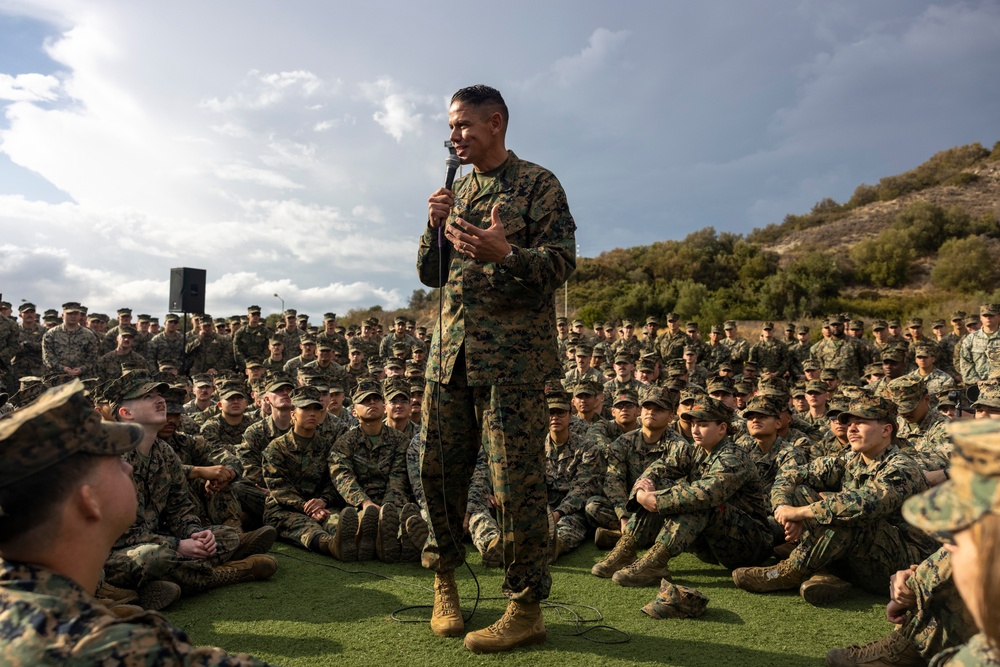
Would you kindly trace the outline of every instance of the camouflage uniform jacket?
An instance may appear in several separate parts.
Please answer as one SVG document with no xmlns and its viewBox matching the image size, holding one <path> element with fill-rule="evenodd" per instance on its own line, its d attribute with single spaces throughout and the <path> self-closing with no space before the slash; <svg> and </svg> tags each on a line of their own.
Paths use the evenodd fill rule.
<svg viewBox="0 0 1000 667">
<path fill-rule="evenodd" d="M 836 369 L 842 379 L 854 379 L 859 378 L 866 364 L 867 353 L 858 341 L 848 337 L 837 339 L 830 337 L 815 344 L 812 349 L 812 356 L 821 362 L 823 368 Z"/>
<path fill-rule="evenodd" d="M 810 358 L 812 346 L 808 342 L 803 344 L 797 341 L 788 344 L 789 373 L 795 377 L 804 376 L 803 362 Z"/>
<path fill-rule="evenodd" d="M 417 265 L 420 282 L 430 287 L 444 288 L 444 310 L 440 326 L 435 329 L 428 360 L 427 376 L 449 384 L 462 351 L 469 386 L 510 385 L 542 386 L 547 379 L 558 379 L 559 362 L 555 337 L 555 312 L 552 295 L 575 271 L 575 226 L 563 188 L 551 171 L 522 160 L 509 150 L 507 160 L 486 178 L 474 170 L 454 183 L 456 198 L 446 224 L 453 224 L 458 217 L 483 230 L 491 226 L 491 210 L 495 204 L 514 254 L 508 269 L 496 263 L 482 263 L 451 252 L 451 244 L 437 248 L 437 231 L 427 226 L 420 240 Z M 439 276 L 439 261 L 448 274 Z"/>
<path fill-rule="evenodd" d="M 947 373 L 939 368 L 935 368 L 932 372 L 926 375 L 920 375 L 919 369 L 907 375 L 923 380 L 929 394 L 934 397 L 939 393 L 943 391 L 954 389 L 955 385 L 954 379 Z M 932 397 L 932 407 L 934 402 Z"/>
<path fill-rule="evenodd" d="M 625 381 L 620 381 L 616 379 L 611 379 L 604 383 L 605 406 L 611 406 L 615 396 L 619 392 L 627 389 L 635 392 L 637 396 L 644 386 L 632 377 Z"/>
<path fill-rule="evenodd" d="M 341 386 L 345 393 L 350 393 L 352 388 L 345 385 L 350 381 L 349 377 L 344 367 L 332 360 L 326 367 L 321 366 L 318 359 L 306 363 L 302 366 L 320 371 L 322 377 L 331 382 L 336 383 Z"/>
<path fill-rule="evenodd" d="M 291 331 L 287 329 L 280 329 L 274 333 L 274 337 L 279 339 L 282 343 L 284 347 L 283 352 L 285 357 L 290 358 L 299 352 L 300 348 L 300 341 L 303 334 L 302 330 L 297 327 Z"/>
<path fill-rule="evenodd" d="M 133 350 L 122 356 L 114 350 L 99 358 L 91 371 L 102 383 L 121 377 L 123 369 L 140 369 L 149 371 L 145 358 Z"/>
<path fill-rule="evenodd" d="M 701 360 L 704 365 L 713 373 L 717 373 L 720 366 L 731 361 L 731 349 L 720 341 L 714 345 L 707 344 L 705 356 Z"/>
<path fill-rule="evenodd" d="M 402 507 L 407 501 L 406 449 L 409 441 L 400 432 L 383 424 L 377 442 L 373 443 L 360 427 L 352 428 L 338 438 L 330 451 L 329 460 L 329 475 L 336 489 L 348 505 L 360 507 L 364 501 L 370 500 L 380 505 L 387 503 Z"/>
<path fill-rule="evenodd" d="M 772 513 L 774 508 L 770 504 L 770 492 L 776 478 L 778 471 L 790 461 L 792 465 L 805 465 L 808 461 L 807 453 L 797 448 L 789 441 L 778 436 L 768 452 L 763 452 L 754 438 L 749 434 L 737 440 L 737 445 L 744 449 L 748 454 L 757 471 L 759 479 L 763 489 L 765 501 L 768 509 L 768 514 Z"/>
<path fill-rule="evenodd" d="M 985 634 L 980 632 L 972 637 L 968 642 L 959 646 L 944 649 L 930 660 L 928 667 L 1000 667 L 1000 652 L 988 640 Z"/>
<path fill-rule="evenodd" d="M 280 429 L 275 426 L 273 418 L 269 416 L 246 428 L 241 444 L 236 448 L 236 452 L 242 464 L 244 478 L 250 482 L 260 487 L 265 487 L 265 483 L 262 469 L 263 453 L 272 440 L 286 433 L 291 429 Z"/>
<path fill-rule="evenodd" d="M 335 359 L 338 359 L 345 364 L 349 354 L 349 349 L 346 337 L 341 334 L 336 333 L 330 334 L 324 332 L 317 335 L 317 343 L 323 343 L 325 342 L 330 344 L 334 352 Z"/>
<path fill-rule="evenodd" d="M 44 333 L 42 341 L 43 361 L 50 371 L 62 373 L 64 366 L 72 368 L 78 367 L 82 369 L 81 377 L 89 377 L 88 373 L 96 362 L 99 355 L 99 342 L 95 333 L 81 326 L 74 331 L 67 330 L 64 325 L 58 325 Z"/>
<path fill-rule="evenodd" d="M 412 351 L 412 346 L 418 342 L 417 339 L 405 333 L 401 336 L 397 336 L 393 330 L 384 336 L 381 340 L 379 347 L 379 355 L 384 359 L 388 359 L 393 356 L 393 345 L 398 342 L 406 343 L 407 348 L 405 358 L 409 359 Z"/>
<path fill-rule="evenodd" d="M 255 421 L 245 413 L 239 424 L 231 426 L 220 413 L 206 420 L 200 429 L 201 436 L 211 445 L 215 446 L 226 445 L 234 450 L 242 442 L 244 433 Z"/>
<path fill-rule="evenodd" d="M 121 457 L 133 467 L 132 477 L 136 487 L 138 506 L 136 520 L 126 533 L 117 540 L 113 549 L 124 549 L 146 543 L 158 544 L 176 549 L 181 539 L 186 539 L 203 528 L 197 510 L 188 492 L 187 479 L 181 460 L 171 447 L 158 437 L 152 446 L 148 458 L 135 449 L 126 453 Z"/>
<path fill-rule="evenodd" d="M 367 364 L 369 360 L 379 357 L 379 351 L 380 341 L 374 338 L 367 340 L 360 336 L 355 336 L 353 340 L 354 347 L 360 349 L 364 354 L 364 358 L 363 363 Z"/>
<path fill-rule="evenodd" d="M 218 334 L 212 334 L 206 337 L 196 336 L 187 346 L 187 361 L 190 375 L 195 375 L 207 372 L 210 369 L 214 369 L 218 372 L 227 371 L 235 371 L 232 343 L 228 337 Z"/>
<path fill-rule="evenodd" d="M 13 359 L 12 366 L 16 379 L 27 376 L 44 376 L 47 372 L 42 357 L 42 340 L 46 329 L 36 324 L 30 331 L 22 326 L 18 328 L 18 347 Z"/>
<path fill-rule="evenodd" d="M 283 369 L 285 373 L 289 373 L 294 377 L 297 373 L 298 369 L 306 365 L 311 364 L 316 361 L 318 361 L 318 356 L 315 356 L 311 359 L 304 359 L 301 354 L 285 362 Z"/>
<path fill-rule="evenodd" d="M 953 361 L 955 351 L 959 338 L 955 333 L 949 333 L 944 336 L 937 343 L 939 351 L 939 355 L 936 359 L 935 366 L 948 373 L 955 370 Z"/>
<path fill-rule="evenodd" d="M 594 492 L 600 492 L 603 485 L 607 467 L 609 450 L 612 443 L 627 433 L 613 420 L 604 420 L 590 425 L 585 434 L 590 442 L 586 459 L 598 487 Z"/>
<path fill-rule="evenodd" d="M 14 356 L 18 351 L 20 347 L 21 337 L 21 330 L 16 321 L 11 318 L 5 317 L 0 317 L 0 374 L 6 371 L 10 368 L 10 364 Z"/>
<path fill-rule="evenodd" d="M 948 468 L 953 446 L 947 432 L 947 425 L 950 420 L 943 414 L 937 410 L 929 408 L 923 420 L 918 424 L 909 423 L 901 417 L 897 418 L 898 427 L 897 437 L 906 440 L 909 446 L 902 450 L 915 459 L 924 471 L 934 471 Z"/>
<path fill-rule="evenodd" d="M 553 442 L 550 434 L 546 436 L 545 447 L 546 464 L 545 465 L 549 507 L 564 516 L 582 511 L 587 500 L 594 492 L 590 467 L 585 460 L 590 443 L 569 432 L 568 439 L 560 446 Z"/>
<path fill-rule="evenodd" d="M 620 338 L 612 345 L 611 349 L 612 357 L 622 353 L 630 355 L 635 360 L 637 360 L 642 350 L 642 346 L 639 340 L 634 336 L 629 339 Z"/>
<path fill-rule="evenodd" d="M 193 467 L 205 467 L 219 465 L 228 467 L 235 472 L 238 478 L 242 475 L 243 467 L 238 457 L 230 446 L 211 443 L 201 436 L 176 432 L 172 437 L 165 441 L 173 449 L 181 463 L 181 469 L 186 480 L 188 478 Z"/>
<path fill-rule="evenodd" d="M 255 327 L 243 326 L 232 336 L 234 361 L 239 370 L 244 368 L 249 358 L 255 357 L 262 361 L 269 356 L 268 346 L 270 335 L 269 331 L 263 324 Z"/>
<path fill-rule="evenodd" d="M 756 469 L 747 452 L 736 444 L 727 436 L 709 452 L 700 446 L 686 444 L 682 447 L 673 448 L 662 458 L 654 462 L 642 476 L 654 480 L 657 512 L 662 515 L 676 515 L 715 509 L 730 505 L 753 518 L 764 530 L 768 530 L 764 495 Z M 633 490 L 629 504 L 630 508 L 639 507 Z"/>
<path fill-rule="evenodd" d="M 199 665 L 205 667 L 268 667 L 265 663 L 244 654 L 228 654 L 217 648 L 192 646 L 186 634 L 172 625 L 159 613 L 147 612 L 124 619 L 116 618 L 90 594 L 69 578 L 40 566 L 4 560 L 0 562 L 0 663 L 12 666 L 59 665 L 65 667 L 88 667 L 94 665 L 120 665 L 132 667 L 150 667 L 169 664 Z"/>
<path fill-rule="evenodd" d="M 996 331 L 991 334 L 986 333 L 985 328 L 978 331 L 974 331 L 964 338 L 958 355 L 961 366 L 960 371 L 965 384 L 970 385 L 989 379 L 991 365 L 987 352 L 1000 346 L 1000 331 Z"/>
<path fill-rule="evenodd" d="M 787 345 L 782 341 L 775 340 L 767 341 L 762 340 L 750 348 L 748 361 L 757 363 L 760 370 L 767 368 L 773 369 L 779 377 L 789 370 L 789 351 Z"/>
<path fill-rule="evenodd" d="M 588 379 L 598 384 L 603 385 L 604 379 L 600 371 L 592 367 L 588 369 L 585 373 L 581 373 L 578 368 L 575 367 L 565 373 L 563 380 L 564 385 L 568 387 L 572 384 L 584 379 Z"/>
<path fill-rule="evenodd" d="M 489 511 L 491 507 L 488 497 L 493 494 L 491 475 L 486 454 L 485 448 L 480 448 L 475 467 L 470 481 L 466 513 L 471 514 Z"/>
<path fill-rule="evenodd" d="M 395 429 L 402 433 L 406 443 L 410 442 L 414 436 L 419 434 L 420 430 L 420 425 L 409 420 L 403 430 Z M 385 422 L 387 426 L 392 426 Z"/>
<path fill-rule="evenodd" d="M 812 460 L 823 457 L 830 456 L 843 456 L 850 452 L 850 445 L 841 443 L 832 431 L 827 430 L 822 439 L 812 444 L 808 450 L 808 460 Z"/>
<path fill-rule="evenodd" d="M 270 443 L 264 451 L 263 474 L 269 494 L 265 504 L 271 508 L 280 508 L 301 512 L 306 501 L 315 498 L 324 499 L 327 509 L 342 507 L 343 503 L 331 481 L 327 463 L 335 440 L 327 435 L 318 433 L 310 438 L 300 437 L 291 430 Z"/>
<path fill-rule="evenodd" d="M 672 334 L 667 330 L 657 338 L 657 348 L 660 358 L 664 363 L 672 359 L 677 359 L 682 358 L 684 346 L 690 344 L 691 340 L 682 330 Z"/>
<path fill-rule="evenodd" d="M 719 341 L 730 349 L 731 359 L 734 364 L 738 364 L 740 368 L 736 370 L 740 370 L 745 362 L 749 360 L 750 345 L 748 340 L 741 337 L 733 339 L 726 338 Z"/>
<path fill-rule="evenodd" d="M 676 448 L 687 448 L 691 446 L 676 432 L 668 428 L 654 444 L 646 442 L 640 427 L 614 440 L 608 450 L 607 470 L 604 483 L 604 494 L 612 504 L 618 518 L 628 518 L 632 513 L 625 508 L 633 486 L 650 465 Z"/>
<path fill-rule="evenodd" d="M 824 499 L 812 504 L 816 522 L 825 525 L 856 526 L 874 530 L 880 520 L 885 520 L 905 533 L 910 533 L 901 514 L 902 504 L 907 498 L 928 489 L 924 476 L 913 459 L 902 453 L 896 445 L 891 445 L 869 464 L 865 463 L 861 455 L 853 452 L 840 457 L 827 457 L 816 459 L 804 466 L 788 461 L 778 474 L 771 493 L 772 506 L 794 505 L 796 486 L 806 485 L 818 492 L 830 491 Z"/>
<path fill-rule="evenodd" d="M 159 364 L 164 361 L 171 360 L 175 362 L 178 366 L 182 364 L 184 351 L 184 339 L 180 332 L 176 332 L 172 337 L 165 330 L 152 338 L 147 348 L 147 360 L 151 369 L 158 372 Z"/>
</svg>

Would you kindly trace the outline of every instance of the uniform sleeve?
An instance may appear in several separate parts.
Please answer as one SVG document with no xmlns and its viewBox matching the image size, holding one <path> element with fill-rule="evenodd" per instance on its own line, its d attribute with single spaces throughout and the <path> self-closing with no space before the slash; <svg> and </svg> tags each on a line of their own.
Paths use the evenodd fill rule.
<svg viewBox="0 0 1000 667">
<path fill-rule="evenodd" d="M 574 471 L 568 490 L 559 504 L 554 510 L 558 511 L 564 516 L 582 511 L 593 489 L 593 479 L 590 468 L 585 461 L 585 453 L 590 443 L 584 441 L 576 454 L 577 461 L 573 467 Z"/>
<path fill-rule="evenodd" d="M 268 445 L 263 454 L 263 464 L 262 469 L 265 483 L 268 489 L 269 495 L 281 506 L 302 513 L 306 501 L 288 478 L 289 463 L 288 458 L 288 453 L 284 445 L 284 438 L 279 438 Z"/>
<path fill-rule="evenodd" d="M 349 506 L 359 507 L 366 501 L 371 500 L 358 480 L 351 462 L 355 445 L 355 434 L 360 432 L 359 429 L 352 429 L 338 438 L 331 449 L 328 462 L 330 478 L 336 490 Z"/>
<path fill-rule="evenodd" d="M 744 454 L 741 458 L 734 448 L 727 448 L 716 456 L 709 467 L 700 478 L 692 481 L 679 479 L 672 485 L 655 493 L 656 497 L 657 512 L 664 515 L 687 513 L 718 507 L 735 494 L 755 472 Z"/>
<path fill-rule="evenodd" d="M 181 463 L 176 454 L 167 445 L 160 449 L 163 455 L 164 469 L 170 480 L 170 496 L 165 511 L 167 515 L 166 523 L 173 535 L 181 539 L 186 539 L 203 528 L 198 512 L 189 492 L 187 479 L 182 472 Z"/>
<path fill-rule="evenodd" d="M 626 441 L 628 436 L 622 436 L 609 446 L 607 469 L 604 484 L 604 493 L 613 506 L 615 512 L 619 519 L 631 517 L 631 513 L 626 508 L 630 489 L 626 488 L 627 484 L 627 454 L 630 443 Z"/>
<path fill-rule="evenodd" d="M 898 460 L 889 463 L 880 473 L 869 479 L 859 489 L 845 490 L 830 494 L 825 498 L 812 504 L 813 512 L 818 524 L 839 524 L 843 523 L 870 524 L 898 512 L 907 498 L 921 490 L 922 476 L 912 463 L 908 466 L 898 464 L 903 462 Z M 897 455 L 895 459 L 903 459 L 903 456 Z"/>
<path fill-rule="evenodd" d="M 266 438 L 264 429 L 265 423 L 262 421 L 249 427 L 244 433 L 241 444 L 236 447 L 236 453 L 242 466 L 244 478 L 257 485 L 264 485 L 262 466 L 263 449 L 267 446 L 268 442 L 263 442 Z"/>
<path fill-rule="evenodd" d="M 406 448 L 408 443 L 402 433 L 397 436 L 393 432 L 392 436 L 396 441 L 394 447 L 395 451 L 392 461 L 392 465 L 388 475 L 387 488 L 382 504 L 392 504 L 399 508 L 408 503 L 406 457 Z M 384 428 L 382 437 L 391 437 Z M 394 431 L 390 427 L 388 431 Z"/>
<path fill-rule="evenodd" d="M 470 514 L 489 510 L 488 495 L 492 494 L 492 489 L 489 469 L 485 449 L 481 448 L 477 460 L 470 483 L 466 512 Z"/>
</svg>

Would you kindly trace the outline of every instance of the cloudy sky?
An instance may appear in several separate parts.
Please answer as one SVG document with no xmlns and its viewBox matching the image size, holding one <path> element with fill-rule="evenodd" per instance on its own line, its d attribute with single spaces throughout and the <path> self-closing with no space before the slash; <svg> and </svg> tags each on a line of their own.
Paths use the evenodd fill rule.
<svg viewBox="0 0 1000 667">
<path fill-rule="evenodd" d="M 565 186 L 576 222 L 581 255 L 679 237 L 706 226 L 742 233 L 809 208 L 827 195 L 844 202 L 858 184 L 913 167 L 943 148 L 978 141 L 990 147 L 1000 136 L 1000 3 L 902 0 L 667 2 L 616 3 L 580 0 L 491 3 L 302 1 L 126 2 L 107 0 L 0 0 L 0 292 L 17 305 L 23 298 L 50 308 L 72 298 L 107 313 L 122 305 L 161 315 L 166 311 L 170 267 L 189 266 L 208 270 L 207 310 L 216 315 L 240 313 L 252 303 L 277 311 L 281 302 L 313 314 L 373 305 L 400 307 L 419 286 L 413 265 L 429 194 L 443 182 L 448 97 L 459 87 L 482 81 L 500 88 L 512 112 L 507 147 L 551 169 Z"/>
</svg>

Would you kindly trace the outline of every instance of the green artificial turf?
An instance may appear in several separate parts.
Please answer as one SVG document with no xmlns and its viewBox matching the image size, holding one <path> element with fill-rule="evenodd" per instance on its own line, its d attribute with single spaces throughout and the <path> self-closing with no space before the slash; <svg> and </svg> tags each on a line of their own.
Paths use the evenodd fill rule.
<svg viewBox="0 0 1000 667">
<path fill-rule="evenodd" d="M 544 645 L 493 656 L 475 656 L 465 649 L 460 638 L 436 638 L 427 627 L 430 606 L 398 613 L 397 618 L 420 620 L 412 624 L 392 620 L 395 611 L 410 605 L 431 605 L 433 575 L 416 564 L 385 565 L 377 562 L 346 564 L 281 543 L 272 549 L 280 568 L 272 580 L 232 586 L 182 600 L 165 612 L 169 619 L 187 631 L 195 645 L 213 644 L 234 652 L 247 652 L 275 664 L 292 666 L 351 665 L 394 667 L 492 662 L 507 665 L 675 665 L 687 667 L 728 667 L 820 665 L 827 649 L 877 639 L 893 629 L 884 618 L 884 600 L 855 589 L 845 600 L 823 608 L 809 606 L 794 591 L 759 596 L 735 589 L 728 572 L 685 554 L 671 562 L 675 583 L 696 588 L 710 598 L 706 614 L 699 619 L 654 620 L 639 610 L 656 596 L 656 589 L 626 589 L 590 574 L 590 567 L 604 555 L 590 543 L 561 558 L 552 568 L 553 588 L 545 616 L 549 639 Z M 500 571 L 483 569 L 476 551 L 470 547 L 470 563 L 480 585 L 482 598 L 467 628 L 477 629 L 495 622 L 507 604 L 500 596 Z M 465 569 L 457 574 L 464 612 L 470 613 L 477 591 L 471 574 Z M 602 623 L 615 629 L 593 627 Z"/>
</svg>

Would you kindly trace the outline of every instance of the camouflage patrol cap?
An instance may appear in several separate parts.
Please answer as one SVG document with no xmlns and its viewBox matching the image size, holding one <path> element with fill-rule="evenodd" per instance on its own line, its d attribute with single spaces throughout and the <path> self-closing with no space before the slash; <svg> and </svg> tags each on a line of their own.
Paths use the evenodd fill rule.
<svg viewBox="0 0 1000 667">
<path fill-rule="evenodd" d="M 605 331 L 614 331 L 616 330 L 616 326 L 614 321 L 608 321 L 606 322 L 605 323 Z"/>
<path fill-rule="evenodd" d="M 822 380 L 812 380 L 806 383 L 805 393 L 814 393 L 821 394 L 829 392 L 829 387 L 826 382 Z"/>
<path fill-rule="evenodd" d="M 848 409 L 850 405 L 850 399 L 846 396 L 842 394 L 832 396 L 827 405 L 827 410 L 824 416 L 827 418 L 832 420 L 837 418 L 839 414 Z"/>
<path fill-rule="evenodd" d="M 330 351 L 334 350 L 334 346 L 332 342 L 327 339 L 319 339 L 316 344 L 318 351 Z"/>
<path fill-rule="evenodd" d="M 386 401 L 388 401 L 397 396 L 405 396 L 408 400 L 410 396 L 410 384 L 409 380 L 396 377 L 397 378 L 388 378 L 383 381 L 383 395 Z"/>
<path fill-rule="evenodd" d="M 640 390 L 639 395 L 639 405 L 643 406 L 647 404 L 652 404 L 668 410 L 675 411 L 678 406 L 680 397 L 678 392 L 667 388 L 651 385 Z"/>
<path fill-rule="evenodd" d="M 546 397 L 546 402 L 549 411 L 556 410 L 561 410 L 571 412 L 572 408 L 569 402 L 564 394 L 554 393 Z"/>
<path fill-rule="evenodd" d="M 721 325 L 715 324 L 717 325 L 712 325 L 710 329 L 710 333 L 720 335 L 724 333 L 723 329 Z"/>
<path fill-rule="evenodd" d="M 722 392 L 732 395 L 736 394 L 734 384 L 730 378 L 716 376 L 709 379 L 706 384 L 706 391 L 710 394 Z"/>
<path fill-rule="evenodd" d="M 974 326 L 980 324 L 980 320 L 978 316 L 974 315 L 969 315 L 965 321 L 966 326 Z"/>
<path fill-rule="evenodd" d="M 986 514 L 1000 512 L 1000 422 L 993 420 L 964 420 L 950 423 L 947 428 L 954 447 L 949 473 L 951 479 L 925 493 L 910 498 L 903 505 L 903 516 L 909 523 L 943 540 L 950 540 L 951 536 L 971 526 Z"/>
<path fill-rule="evenodd" d="M 342 335 L 346 334 L 346 329 L 343 325 L 339 325 L 335 327 L 335 332 Z M 417 327 L 417 332 L 424 333 L 426 332 L 426 327 Z"/>
<path fill-rule="evenodd" d="M 721 372 L 726 371 L 731 373 L 735 371 L 734 365 L 730 361 L 726 361 L 719 364 L 718 371 Z"/>
<path fill-rule="evenodd" d="M 851 417 L 874 420 L 896 424 L 896 406 L 884 397 L 865 394 L 852 399 L 847 409 L 838 416 L 838 421 L 842 424 L 848 424 Z"/>
<path fill-rule="evenodd" d="M 688 421 L 698 420 L 699 421 L 710 421 L 730 423 L 735 416 L 733 410 L 719 400 L 706 396 L 704 396 L 695 401 L 694 405 L 681 415 L 681 419 Z"/>
<path fill-rule="evenodd" d="M 226 382 L 219 387 L 219 398 L 223 400 L 229 399 L 235 396 L 241 396 L 245 398 L 249 397 L 248 388 L 241 382 Z"/>
<path fill-rule="evenodd" d="M 655 599 L 642 608 L 643 612 L 655 619 L 684 618 L 693 618 L 702 616 L 706 610 L 709 598 L 696 589 L 677 585 L 664 578 L 661 582 L 660 590 Z"/>
<path fill-rule="evenodd" d="M 789 393 L 788 385 L 782 378 L 772 377 L 759 379 L 757 385 L 759 393 L 773 396 L 778 395 L 788 397 Z"/>
<path fill-rule="evenodd" d="M 980 310 L 980 315 L 995 316 L 1000 314 L 1000 304 L 994 303 L 989 303 L 981 305 Z"/>
<path fill-rule="evenodd" d="M 670 359 L 666 365 L 668 377 L 682 376 L 688 374 L 688 370 L 683 359 Z"/>
<path fill-rule="evenodd" d="M 708 395 L 702 388 L 692 385 L 691 385 L 686 388 L 679 391 L 679 399 L 678 404 L 687 406 L 692 405 Z"/>
<path fill-rule="evenodd" d="M 76 312 L 84 313 L 82 306 L 77 302 L 72 301 L 62 304 L 62 310 L 67 313 Z"/>
<path fill-rule="evenodd" d="M 634 364 L 635 362 L 632 356 L 624 352 L 620 352 L 615 355 L 614 362 L 616 364 Z"/>
<path fill-rule="evenodd" d="M 796 327 L 796 324 L 792 322 L 788 322 L 785 327 L 785 332 L 794 332 Z"/>
<path fill-rule="evenodd" d="M 945 328 L 947 323 L 942 319 L 937 319 L 932 322 L 932 329 Z"/>
<path fill-rule="evenodd" d="M 283 387 L 294 388 L 297 384 L 294 377 L 284 372 L 278 372 L 264 379 L 264 389 L 265 393 L 272 393 Z"/>
<path fill-rule="evenodd" d="M 126 336 L 135 337 L 137 334 L 137 330 L 130 326 L 123 326 L 119 328 L 118 335 L 121 336 Z"/>
<path fill-rule="evenodd" d="M 296 317 L 297 315 L 297 310 L 295 309 L 289 308 L 291 309 L 286 309 L 283 313 L 283 317 L 285 318 L 292 317 Z"/>
<path fill-rule="evenodd" d="M 695 331 L 699 329 L 699 327 L 698 323 L 694 321 L 691 321 L 686 323 L 686 331 Z"/>
<path fill-rule="evenodd" d="M 104 321 L 102 316 L 98 313 L 94 313 L 87 316 L 87 321 L 90 322 Z M 45 319 L 48 320 L 47 316 Z"/>
<path fill-rule="evenodd" d="M 913 346 L 915 357 L 937 357 L 938 353 L 937 345 L 929 341 L 920 341 Z"/>
<path fill-rule="evenodd" d="M 804 398 L 806 391 L 806 382 L 796 382 L 792 387 L 790 394 L 792 398 Z"/>
<path fill-rule="evenodd" d="M 885 396 L 896 404 L 899 412 L 905 414 L 913 411 L 928 392 L 925 383 L 919 378 L 907 375 L 894 379 L 888 383 Z"/>
<path fill-rule="evenodd" d="M 306 385 L 295 388 L 291 393 L 291 400 L 293 407 L 302 409 L 314 406 L 322 407 L 321 393 L 319 389 L 313 386 Z"/>
<path fill-rule="evenodd" d="M 316 339 L 309 336 L 302 336 L 299 341 L 300 346 L 310 345 L 313 346 L 317 345 Z"/>
<path fill-rule="evenodd" d="M 673 322 L 678 321 L 680 320 L 680 316 L 676 313 L 672 312 L 668 313 L 667 312 L 666 318 L 667 322 Z"/>
<path fill-rule="evenodd" d="M 396 357 L 391 357 L 384 363 L 384 368 L 404 369 L 405 367 L 403 361 Z"/>
<path fill-rule="evenodd" d="M 864 376 L 869 376 L 874 375 L 883 376 L 884 374 L 881 364 L 877 363 L 873 363 L 867 365 L 864 370 Z"/>
<path fill-rule="evenodd" d="M 593 324 L 593 328 L 596 332 L 598 330 L 603 331 L 604 327 L 603 323 L 598 321 Z"/>
<path fill-rule="evenodd" d="M 572 323 L 573 328 L 574 327 L 581 326 L 581 327 L 585 325 L 582 319 L 574 319 Z"/>
<path fill-rule="evenodd" d="M 873 321 L 871 327 L 872 331 L 877 331 L 886 329 L 888 327 L 888 323 L 882 319 L 878 319 Z"/>
<path fill-rule="evenodd" d="M 724 330 L 731 330 L 736 328 L 736 322 L 733 320 L 728 320 L 724 322 L 724 327 L 723 325 Z"/>
<path fill-rule="evenodd" d="M 903 349 L 896 347 L 886 348 L 881 357 L 883 363 L 889 361 L 896 363 L 902 363 L 905 358 L 905 352 Z"/>
<path fill-rule="evenodd" d="M 972 406 L 973 408 L 984 407 L 1000 409 L 1000 385 L 996 382 L 990 382 L 984 384 L 979 387 L 979 392 Z"/>
<path fill-rule="evenodd" d="M 958 391 L 953 389 L 946 389 L 938 392 L 935 396 L 938 408 L 946 406 L 953 407 L 957 406 L 958 402 Z"/>
<path fill-rule="evenodd" d="M 575 351 L 576 356 L 581 356 L 588 357 L 592 356 L 593 352 L 593 348 L 590 344 L 583 342 L 576 344 Z"/>
<path fill-rule="evenodd" d="M 36 305 L 32 303 L 28 302 L 23 302 L 18 308 L 18 312 L 21 313 L 30 312 L 28 311 L 35 312 L 36 310 Z"/>
<path fill-rule="evenodd" d="M 743 416 L 748 420 L 751 419 L 751 415 L 758 414 L 766 416 L 779 417 L 781 412 L 776 405 L 774 399 L 768 396 L 758 395 L 749 400 L 743 412 Z"/>
<path fill-rule="evenodd" d="M 622 327 L 634 327 L 634 325 L 633 321 L 628 319 L 624 319 L 622 322 Z"/>
<path fill-rule="evenodd" d="M 567 324 L 568 319 L 565 317 L 560 316 L 556 318 L 556 324 L 558 325 L 562 325 Z"/>
<path fill-rule="evenodd" d="M 651 315 L 646 317 L 645 324 L 648 325 L 655 325 L 659 326 L 659 321 L 657 317 Z"/>
<path fill-rule="evenodd" d="M 907 322 L 907 328 L 923 328 L 923 319 L 919 317 L 911 317 Z"/>
<path fill-rule="evenodd" d="M 654 372 L 656 366 L 654 361 L 650 359 L 642 358 L 636 364 L 636 370 L 644 372 Z"/>
<path fill-rule="evenodd" d="M 953 322 L 962 321 L 969 315 L 964 311 L 958 310 L 960 311 L 953 311 L 950 316 L 950 321 Z"/>
<path fill-rule="evenodd" d="M 758 371 L 758 363 L 751 361 L 745 362 L 743 367 L 744 371 L 749 370 L 754 371 Z"/>
<path fill-rule="evenodd" d="M 767 321 L 762 324 L 761 329 L 764 330 L 773 330 L 774 326 L 773 322 Z"/>
<path fill-rule="evenodd" d="M 196 388 L 207 386 L 214 386 L 213 380 L 211 376 L 206 374 L 200 374 L 193 377 L 192 380 L 193 386 Z"/>
<path fill-rule="evenodd" d="M 180 322 L 180 317 L 173 313 L 168 313 L 164 318 L 164 322 Z"/>
<path fill-rule="evenodd" d="M 621 388 L 614 394 L 612 402 L 612 407 L 616 407 L 625 403 L 630 403 L 638 405 L 638 392 L 630 388 Z"/>
<path fill-rule="evenodd" d="M 697 356 L 699 351 L 698 347 L 691 345 L 685 345 L 683 348 L 683 355 L 693 355 Z"/>
<path fill-rule="evenodd" d="M 750 395 L 754 393 L 755 387 L 753 381 L 747 378 L 737 381 L 734 385 L 735 395 Z"/>
<path fill-rule="evenodd" d="M 900 320 L 896 319 L 892 319 L 888 320 L 888 327 L 891 328 L 901 328 L 901 325 Z"/>
<path fill-rule="evenodd" d="M 119 317 L 124 316 L 132 316 L 132 309 L 125 307 L 122 308 L 119 308 L 116 312 Z"/>
<path fill-rule="evenodd" d="M 352 403 L 360 403 L 370 396 L 377 396 L 381 399 L 383 398 L 382 387 L 378 382 L 369 380 L 362 380 L 357 386 L 352 393 Z"/>
<path fill-rule="evenodd" d="M 112 404 L 120 404 L 125 401 L 138 399 L 148 395 L 155 391 L 162 395 L 169 387 L 167 383 L 155 381 L 146 371 L 130 371 L 104 386 L 104 394 Z"/>
<path fill-rule="evenodd" d="M 859 331 L 864 329 L 864 322 L 861 320 L 851 320 L 849 325 L 849 329 L 853 331 Z"/>
<path fill-rule="evenodd" d="M 809 334 L 810 332 L 810 327 L 806 325 L 798 325 L 796 328 L 796 334 Z"/>
<path fill-rule="evenodd" d="M 585 378 L 575 382 L 568 388 L 573 397 L 584 395 L 596 396 L 603 392 L 603 388 L 600 384 L 589 378 Z"/>
<path fill-rule="evenodd" d="M 135 424 L 104 423 L 84 394 L 82 381 L 74 381 L 46 391 L 30 404 L 14 412 L 0 421 L 0 487 L 5 487 L 42 471 L 78 453 L 106 456 L 115 456 L 133 450 L 143 438 L 143 429 Z"/>
<path fill-rule="evenodd" d="M 603 343 L 597 343 L 593 348 L 592 357 L 601 359 L 605 359 L 607 356 L 607 346 Z"/>
</svg>

